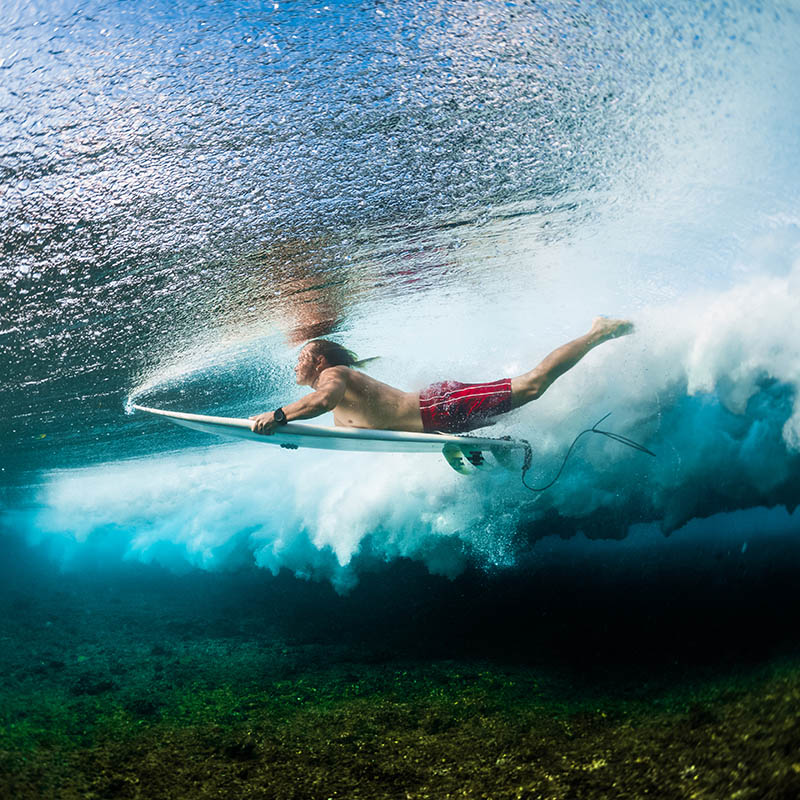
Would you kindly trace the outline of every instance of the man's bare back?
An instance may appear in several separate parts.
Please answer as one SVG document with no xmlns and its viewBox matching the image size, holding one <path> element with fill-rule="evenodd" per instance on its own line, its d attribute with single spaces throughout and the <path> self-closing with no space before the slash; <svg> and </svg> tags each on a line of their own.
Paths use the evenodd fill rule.
<svg viewBox="0 0 800 800">
<path fill-rule="evenodd" d="M 533 370 L 517 377 L 484 384 L 458 384 L 451 382 L 435 384 L 423 393 L 402 391 L 351 368 L 356 358 L 339 345 L 322 339 L 309 342 L 300 353 L 295 371 L 298 384 L 310 386 L 314 391 L 299 400 L 275 410 L 251 417 L 253 431 L 265 434 L 272 433 L 277 426 L 290 421 L 310 419 L 333 410 L 336 426 L 418 432 L 431 429 L 426 424 L 454 432 L 467 430 L 487 424 L 490 417 L 539 398 L 554 380 L 576 364 L 583 356 L 600 343 L 633 332 L 633 324 L 627 321 L 597 317 L 588 333 L 553 351 Z"/>
<path fill-rule="evenodd" d="M 336 425 L 350 427 L 421 432 L 423 428 L 419 410 L 419 393 L 405 392 L 375 379 L 363 373 L 344 366 L 336 366 L 325 369 L 320 378 L 320 382 L 326 381 L 329 374 L 332 380 L 341 380 L 345 386 L 341 399 L 334 409 L 334 421 Z"/>
</svg>

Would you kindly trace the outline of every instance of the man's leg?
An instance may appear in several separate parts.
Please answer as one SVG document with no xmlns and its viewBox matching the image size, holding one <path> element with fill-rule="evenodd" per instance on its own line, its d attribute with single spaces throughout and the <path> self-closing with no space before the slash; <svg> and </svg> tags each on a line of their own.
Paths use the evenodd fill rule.
<svg viewBox="0 0 800 800">
<path fill-rule="evenodd" d="M 551 353 L 537 366 L 529 372 L 512 379 L 511 386 L 512 391 L 511 407 L 516 408 L 540 397 L 557 378 L 577 364 L 589 351 L 602 342 L 628 334 L 633 331 L 633 324 L 626 320 L 620 320 L 598 317 L 593 322 L 591 330 L 586 334 L 560 347 Z"/>
</svg>

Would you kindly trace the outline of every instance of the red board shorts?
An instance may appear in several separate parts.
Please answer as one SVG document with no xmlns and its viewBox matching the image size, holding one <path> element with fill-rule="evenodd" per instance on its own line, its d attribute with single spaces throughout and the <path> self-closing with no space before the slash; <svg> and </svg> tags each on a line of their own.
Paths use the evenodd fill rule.
<svg viewBox="0 0 800 800">
<path fill-rule="evenodd" d="M 420 410 L 424 431 L 431 432 L 459 433 L 481 427 L 487 424 L 488 418 L 511 410 L 511 378 L 506 378 L 488 383 L 467 384 L 454 381 L 444 381 L 432 384 L 420 393 Z"/>
</svg>

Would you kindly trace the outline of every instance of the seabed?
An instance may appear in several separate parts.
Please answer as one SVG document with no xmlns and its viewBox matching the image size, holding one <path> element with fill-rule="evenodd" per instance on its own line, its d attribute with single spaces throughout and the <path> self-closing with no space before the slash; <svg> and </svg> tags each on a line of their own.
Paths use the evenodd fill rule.
<svg viewBox="0 0 800 800">
<path fill-rule="evenodd" d="M 112 576 L 95 571 L 57 575 L 31 564 L 8 571 L 0 608 L 0 796 L 11 798 L 284 798 L 288 799 L 465 798 L 795 798 L 800 796 L 800 650 L 797 646 L 797 604 L 779 606 L 792 581 L 790 568 L 749 577 L 740 553 L 714 559 L 713 569 L 730 580 L 710 590 L 702 567 L 678 587 L 673 576 L 623 580 L 626 564 L 607 567 L 603 586 L 563 572 L 493 576 L 475 570 L 453 581 L 430 576 L 418 565 L 400 561 L 365 576 L 350 596 L 338 597 L 328 585 L 255 570 L 225 575 L 198 572 L 178 577 L 151 567 L 132 567 Z M 20 565 L 21 550 L 3 561 Z"/>
</svg>

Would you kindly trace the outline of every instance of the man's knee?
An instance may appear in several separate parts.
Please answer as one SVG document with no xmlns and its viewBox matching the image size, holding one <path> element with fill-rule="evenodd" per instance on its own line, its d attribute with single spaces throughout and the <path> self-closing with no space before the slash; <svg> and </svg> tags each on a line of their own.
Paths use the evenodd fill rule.
<svg viewBox="0 0 800 800">
<path fill-rule="evenodd" d="M 517 407 L 537 399 L 543 394 L 546 388 L 546 383 L 543 376 L 537 374 L 533 376 L 529 374 L 516 379 L 512 379 L 512 407 Z"/>
<path fill-rule="evenodd" d="M 527 388 L 527 402 L 529 402 L 540 398 L 546 389 L 547 384 L 543 376 L 537 376 L 536 378 L 532 379 Z"/>
</svg>

